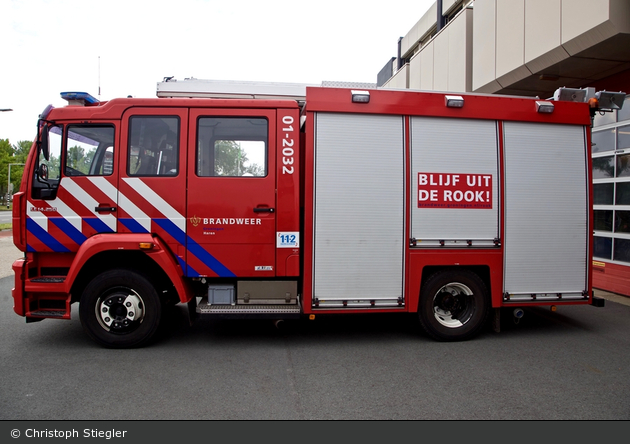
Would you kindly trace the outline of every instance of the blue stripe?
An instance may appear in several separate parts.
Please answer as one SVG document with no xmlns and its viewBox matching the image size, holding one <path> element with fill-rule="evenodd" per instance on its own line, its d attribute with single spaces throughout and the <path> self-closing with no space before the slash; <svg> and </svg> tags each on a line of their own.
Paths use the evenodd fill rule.
<svg viewBox="0 0 630 444">
<path fill-rule="evenodd" d="M 134 219 L 126 218 L 119 218 L 118 220 L 129 230 L 133 233 L 147 233 L 148 231 L 139 223 Z"/>
<path fill-rule="evenodd" d="M 89 224 L 97 233 L 106 233 L 113 232 L 113 230 L 98 218 L 84 218 L 83 220 Z"/>
<path fill-rule="evenodd" d="M 189 277 L 200 277 L 200 274 L 191 267 L 187 265 L 186 270 L 186 276 Z"/>
<path fill-rule="evenodd" d="M 69 252 L 70 250 L 64 246 L 40 226 L 30 218 L 27 218 L 26 223 L 26 227 L 29 232 L 43 243 L 54 252 Z"/>
<path fill-rule="evenodd" d="M 189 237 L 187 237 L 188 242 L 187 247 L 188 247 L 188 251 L 194 255 L 220 277 L 236 277 L 236 275 L 232 272 L 202 247 Z"/>
<path fill-rule="evenodd" d="M 189 277 L 200 277 L 200 274 L 194 269 L 189 265 L 182 260 L 178 255 L 177 259 L 182 269 L 186 271 L 186 276 Z"/>
<path fill-rule="evenodd" d="M 216 274 L 221 277 L 236 277 L 236 275 L 232 272 L 206 250 L 185 234 L 180 228 L 168 219 L 154 219 L 152 220 L 183 246 L 187 248 L 189 253 L 191 253 L 195 256 Z M 199 273 L 187 265 L 187 276 L 195 277 L 199 276 Z"/>
<path fill-rule="evenodd" d="M 88 239 L 82 232 L 77 229 L 64 218 L 49 218 L 49 222 L 53 223 L 60 229 L 78 245 L 80 245 Z"/>
<path fill-rule="evenodd" d="M 176 225 L 168 219 L 151 219 L 179 243 L 183 246 L 185 246 L 186 236 L 184 232 Z"/>
</svg>

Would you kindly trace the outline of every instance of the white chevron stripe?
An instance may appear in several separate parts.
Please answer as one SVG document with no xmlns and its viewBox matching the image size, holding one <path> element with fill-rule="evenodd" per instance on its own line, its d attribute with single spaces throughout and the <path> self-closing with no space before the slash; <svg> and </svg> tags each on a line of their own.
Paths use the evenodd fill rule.
<svg viewBox="0 0 630 444">
<path fill-rule="evenodd" d="M 118 192 L 117 188 L 113 185 L 105 178 L 101 176 L 92 176 L 87 178 L 102 191 L 110 199 L 115 203 L 117 202 L 118 198 Z"/>
<path fill-rule="evenodd" d="M 125 194 L 120 193 L 119 195 L 118 206 L 133 218 L 137 222 L 150 233 L 151 231 L 151 218 L 146 214 L 124 195 Z"/>
<path fill-rule="evenodd" d="M 43 213 L 38 211 L 34 211 L 35 205 L 29 201 L 27 201 L 27 216 L 35 222 L 43 229 L 47 232 L 48 230 L 48 219 Z"/>
<path fill-rule="evenodd" d="M 70 193 L 93 214 L 108 226 L 112 231 L 116 231 L 116 217 L 112 215 L 102 215 L 96 212 L 95 208 L 99 206 L 99 202 L 97 201 L 70 178 L 64 177 L 61 182 L 60 186 L 66 189 Z"/>
<path fill-rule="evenodd" d="M 123 180 L 144 198 L 148 202 L 168 219 L 184 232 L 185 232 L 185 218 L 167 202 L 141 180 L 137 178 L 123 178 Z"/>
<path fill-rule="evenodd" d="M 151 232 L 151 218 L 147 215 L 113 185 L 108 180 L 103 177 L 90 177 L 89 179 L 114 202 L 117 202 L 118 207 L 128 214 L 137 222 L 145 228 L 147 232 Z"/>
<path fill-rule="evenodd" d="M 79 231 L 82 232 L 82 219 L 79 215 L 60 199 L 57 198 L 49 202 L 51 206 L 56 207 L 58 213 Z"/>
</svg>

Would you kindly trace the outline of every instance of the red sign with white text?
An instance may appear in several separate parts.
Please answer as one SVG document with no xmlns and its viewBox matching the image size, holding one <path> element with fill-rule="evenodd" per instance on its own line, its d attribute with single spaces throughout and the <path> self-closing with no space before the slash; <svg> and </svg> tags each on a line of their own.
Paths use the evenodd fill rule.
<svg viewBox="0 0 630 444">
<path fill-rule="evenodd" d="M 483 209 L 492 209 L 492 174 L 463 174 L 441 173 L 418 173 L 418 208 L 460 208 Z"/>
</svg>

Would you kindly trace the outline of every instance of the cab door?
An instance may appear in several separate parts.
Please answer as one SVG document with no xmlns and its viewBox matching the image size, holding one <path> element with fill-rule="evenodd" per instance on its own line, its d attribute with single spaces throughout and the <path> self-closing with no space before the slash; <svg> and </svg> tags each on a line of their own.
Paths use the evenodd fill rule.
<svg viewBox="0 0 630 444">
<path fill-rule="evenodd" d="M 190 149 L 188 167 L 188 182 L 186 275 L 193 277 L 201 276 L 214 277 L 273 277 L 276 271 L 275 254 L 276 201 L 275 182 L 275 128 L 276 110 L 218 109 L 191 109 L 189 127 Z"/>
<path fill-rule="evenodd" d="M 116 231 L 116 217 L 117 195 L 116 190 L 117 172 L 114 160 L 117 154 L 115 122 L 101 122 L 97 124 L 83 121 L 77 121 L 51 127 L 49 136 L 50 142 L 50 156 L 47 162 L 41 154 L 37 164 L 45 164 L 49 169 L 48 177 L 43 179 L 38 176 L 32 177 L 31 192 L 27 202 L 26 235 L 28 251 L 35 252 L 76 252 L 89 237 L 99 233 L 110 233 Z"/>
<path fill-rule="evenodd" d="M 180 264 L 184 268 L 185 249 L 186 165 L 188 114 L 188 108 L 157 108 L 130 108 L 123 116 L 121 136 L 121 164 L 118 188 L 118 231 L 122 233 L 153 233 L 159 236 L 176 255 Z"/>
</svg>

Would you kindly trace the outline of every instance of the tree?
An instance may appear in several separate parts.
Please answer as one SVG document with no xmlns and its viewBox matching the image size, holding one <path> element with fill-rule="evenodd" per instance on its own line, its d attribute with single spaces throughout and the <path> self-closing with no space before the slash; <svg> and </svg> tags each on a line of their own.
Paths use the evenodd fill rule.
<svg viewBox="0 0 630 444">
<path fill-rule="evenodd" d="M 33 143 L 30 141 L 20 141 L 15 145 L 11 145 L 8 139 L 0 139 L 0 191 L 3 203 L 6 203 L 6 195 L 7 195 L 9 164 L 11 164 L 11 177 L 10 182 L 13 186 L 13 193 L 17 192 L 20 189 L 24 166 L 14 164 L 25 164 L 29 153 Z"/>
<path fill-rule="evenodd" d="M 33 141 L 24 140 L 19 142 L 15 145 L 13 145 L 14 153 L 15 158 L 17 163 L 26 163 L 27 158 L 33 144 Z"/>
<path fill-rule="evenodd" d="M 26 164 L 27 159 L 30 151 L 33 145 L 33 141 L 23 140 L 14 145 L 13 144 L 14 154 L 14 160 L 10 163 Z M 13 183 L 13 192 L 15 193 L 20 189 L 24 166 L 22 165 L 16 165 L 11 167 L 11 183 Z"/>
<path fill-rule="evenodd" d="M 69 147 L 66 162 L 66 166 L 78 171 L 84 174 L 88 173 L 92 158 L 94 154 L 94 149 L 86 154 L 88 154 L 86 157 L 85 149 L 79 146 L 74 146 L 70 148 Z"/>
<path fill-rule="evenodd" d="M 225 140 L 215 141 L 215 163 L 214 174 L 218 176 L 242 176 L 247 175 L 256 176 L 260 176 L 264 175 L 264 167 L 254 163 L 250 165 L 247 154 L 238 141 Z"/>
<path fill-rule="evenodd" d="M 7 191 L 8 167 L 10 163 L 14 163 L 14 149 L 10 144 L 8 139 L 0 139 L 0 191 L 3 197 L 3 201 L 6 202 L 5 198 L 6 198 Z M 13 177 L 13 170 L 11 174 Z"/>
</svg>

